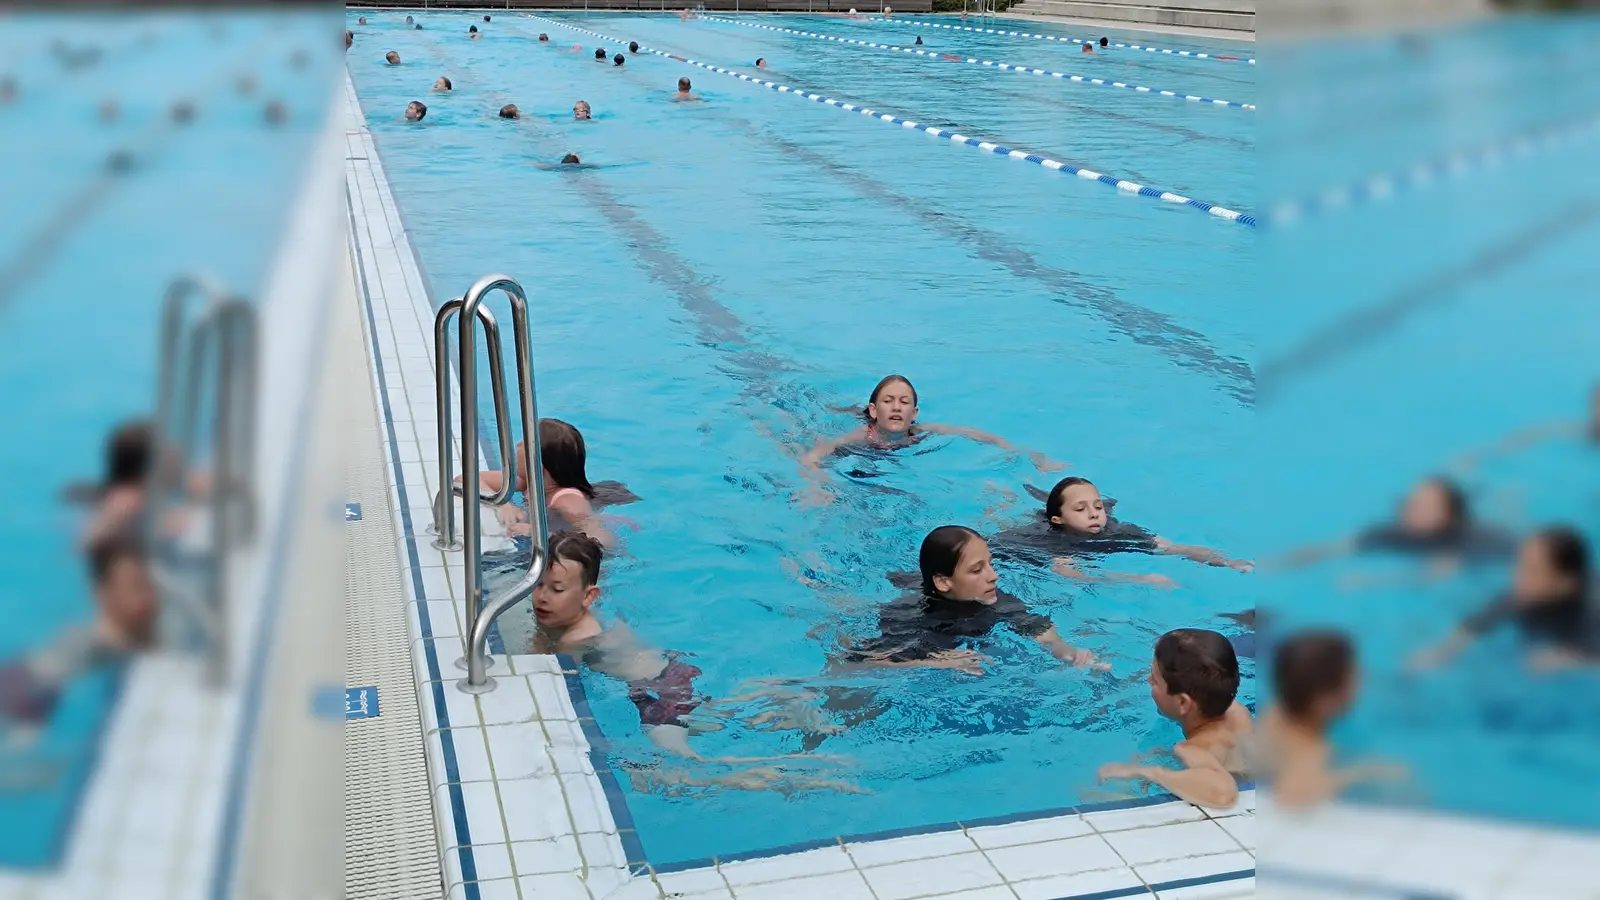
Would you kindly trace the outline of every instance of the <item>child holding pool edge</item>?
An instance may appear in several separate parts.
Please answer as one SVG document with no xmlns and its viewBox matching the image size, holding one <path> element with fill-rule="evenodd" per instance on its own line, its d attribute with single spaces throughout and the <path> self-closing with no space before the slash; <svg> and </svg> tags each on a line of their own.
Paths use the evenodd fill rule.
<svg viewBox="0 0 1600 900">
<path fill-rule="evenodd" d="M 1199 629 L 1176 629 L 1161 636 L 1156 643 L 1149 677 L 1152 699 L 1161 715 L 1181 725 L 1185 739 L 1173 747 L 1173 754 L 1185 768 L 1175 769 L 1131 763 L 1108 763 L 1099 768 L 1099 779 L 1136 779 L 1150 782 L 1197 806 L 1226 809 L 1238 801 L 1238 787 L 1234 774 L 1244 769 L 1240 741 L 1251 733 L 1253 725 L 1248 710 L 1236 700 L 1240 678 L 1237 658 L 1231 645 L 1220 633 Z"/>
<path fill-rule="evenodd" d="M 977 532 L 963 526 L 945 525 L 928 532 L 919 549 L 920 591 L 887 605 L 880 614 L 880 635 L 850 649 L 842 662 L 848 666 L 899 668 L 919 667 L 949 669 L 972 675 L 984 675 L 988 656 L 959 644 L 988 636 L 996 626 L 1004 622 L 1019 634 L 1033 639 L 1059 660 L 1077 667 L 1110 668 L 1097 662 L 1091 652 L 1068 645 L 1048 618 L 1031 612 L 1020 599 L 997 590 L 997 577 L 988 545 Z"/>
<path fill-rule="evenodd" d="M 596 505 L 613 505 L 639 500 L 623 485 L 616 482 L 602 482 L 597 486 L 604 489 L 604 496 L 586 477 L 586 447 L 581 431 L 559 419 L 545 418 L 539 421 L 541 453 L 541 469 L 547 511 L 557 513 L 565 524 L 594 538 L 604 546 L 615 546 L 616 538 L 597 514 Z M 526 509 L 509 503 L 496 507 L 496 512 L 507 532 L 515 536 L 530 535 Z M 523 464 L 517 468 L 515 491 L 527 495 L 527 474 L 532 467 L 525 442 L 518 442 L 515 452 Z M 490 470 L 479 473 L 479 484 L 482 491 L 494 493 L 504 484 L 504 470 Z"/>
<path fill-rule="evenodd" d="M 856 444 L 889 449 L 898 449 L 916 444 L 929 434 L 954 435 L 989 444 L 1011 453 L 1025 452 L 999 436 L 970 427 L 918 422 L 918 393 L 907 377 L 900 375 L 889 375 L 880 380 L 859 412 L 864 424 L 862 428 L 818 444 L 800 458 L 802 469 L 819 489 L 823 473 L 822 461 L 840 448 Z M 1041 473 L 1065 468 L 1066 464 L 1053 461 L 1040 452 L 1032 451 L 1028 456 Z"/>
</svg>

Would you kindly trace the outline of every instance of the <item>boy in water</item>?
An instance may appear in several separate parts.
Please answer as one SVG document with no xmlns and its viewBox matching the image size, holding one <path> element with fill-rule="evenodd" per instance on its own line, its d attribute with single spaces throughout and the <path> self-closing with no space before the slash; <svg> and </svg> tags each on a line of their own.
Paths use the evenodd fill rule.
<svg viewBox="0 0 1600 900">
<path fill-rule="evenodd" d="M 419 101 L 411 101 L 407 106 L 404 112 L 404 117 L 407 122 L 419 122 L 426 116 L 427 110 L 427 106 Z"/>
<path fill-rule="evenodd" d="M 389 66 L 399 65 L 401 61 L 400 55 L 395 51 L 390 51 L 385 54 L 385 60 Z"/>
<path fill-rule="evenodd" d="M 1358 689 L 1359 679 L 1353 645 L 1345 634 L 1330 630 L 1311 630 L 1291 636 L 1278 647 L 1273 662 L 1273 677 L 1278 703 L 1263 715 L 1260 734 L 1276 802 L 1288 807 L 1309 805 L 1332 799 L 1357 782 L 1392 776 L 1400 771 L 1392 767 L 1373 764 L 1336 771 L 1331 766 L 1332 751 L 1327 734 L 1332 725 L 1350 709 Z"/>
<path fill-rule="evenodd" d="M 575 120 L 589 120 L 593 117 L 590 105 L 587 101 L 580 100 L 575 102 L 573 109 L 573 115 Z"/>
<path fill-rule="evenodd" d="M 1099 779 L 1142 779 L 1162 787 L 1188 803 L 1221 809 L 1235 804 L 1239 791 L 1233 774 L 1244 769 L 1240 741 L 1253 730 L 1249 711 L 1235 700 L 1240 678 L 1237 658 L 1231 644 L 1220 633 L 1199 629 L 1176 629 L 1158 638 L 1149 677 L 1152 699 L 1161 715 L 1181 725 L 1185 739 L 1173 748 L 1173 754 L 1185 768 L 1174 769 L 1131 763 L 1108 763 L 1099 769 Z"/>
<path fill-rule="evenodd" d="M 700 710 L 725 719 L 733 715 L 712 710 L 716 702 L 700 694 L 693 683 L 703 672 L 679 657 L 645 645 L 625 626 L 605 628 L 591 610 L 600 593 L 598 578 L 603 551 L 599 543 L 578 531 L 561 531 L 550 537 L 547 568 L 532 597 L 536 628 L 533 652 L 569 654 L 579 658 L 592 671 L 625 682 L 647 736 L 658 749 L 682 759 L 737 765 L 806 757 L 802 755 L 745 758 L 703 757 L 688 745 L 693 728 L 688 716 Z M 653 780 L 668 786 L 704 786 L 715 784 L 750 789 L 782 786 L 791 789 L 859 790 L 843 782 L 763 767 L 723 777 L 705 779 L 676 773 L 657 773 Z M 719 725 L 702 722 L 700 730 L 715 730 Z"/>
<path fill-rule="evenodd" d="M 700 98 L 691 92 L 691 80 L 687 77 L 681 77 L 678 81 L 678 91 L 673 95 L 672 99 L 676 101 L 686 101 L 699 100 Z"/>
<path fill-rule="evenodd" d="M 514 104 L 507 104 L 500 109 L 498 114 L 500 118 L 507 119 L 516 119 L 520 117 L 520 109 Z"/>
</svg>

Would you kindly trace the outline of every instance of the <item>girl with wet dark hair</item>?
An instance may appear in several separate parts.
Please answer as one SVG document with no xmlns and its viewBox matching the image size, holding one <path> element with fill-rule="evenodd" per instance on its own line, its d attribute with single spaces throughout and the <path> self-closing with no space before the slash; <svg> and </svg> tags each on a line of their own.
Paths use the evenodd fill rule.
<svg viewBox="0 0 1600 900">
<path fill-rule="evenodd" d="M 1096 665 L 1092 652 L 1067 645 L 1049 618 L 1031 612 L 1020 598 L 998 590 L 989 546 L 977 532 L 962 526 L 946 525 L 929 532 L 919 550 L 919 575 L 911 578 L 892 574 L 892 582 L 915 591 L 888 605 L 880 612 L 880 635 L 852 648 L 842 660 L 848 665 L 876 667 L 922 667 L 951 669 L 973 675 L 983 675 L 988 658 L 972 647 L 1003 624 L 1016 633 L 1036 640 L 1057 659 L 1078 667 Z"/>
<path fill-rule="evenodd" d="M 1536 651 L 1531 661 L 1539 668 L 1558 668 L 1572 665 L 1600 663 L 1600 619 L 1594 611 L 1591 554 L 1585 536 L 1570 527 L 1554 525 L 1525 538 L 1519 549 L 1510 589 L 1480 611 L 1461 622 L 1447 640 L 1412 657 L 1412 668 L 1431 668 L 1447 662 L 1471 644 L 1503 624 L 1513 624 L 1524 641 Z"/>
<path fill-rule="evenodd" d="M 551 529 L 569 527 L 587 534 L 606 546 L 613 546 L 616 540 L 597 514 L 598 507 L 636 502 L 639 498 L 619 482 L 609 481 L 592 485 L 586 476 L 586 444 L 580 431 L 564 421 L 546 418 L 539 421 L 542 478 L 546 509 L 555 516 Z M 512 503 L 496 508 L 509 534 L 525 536 L 530 533 L 526 511 Z M 518 442 L 515 452 L 523 465 L 517 466 L 515 491 L 527 495 L 528 476 L 531 466 L 525 442 Z M 480 472 L 479 481 L 482 491 L 495 492 L 501 488 L 505 474 L 502 470 Z"/>
<path fill-rule="evenodd" d="M 882 450 L 895 450 L 915 445 L 931 434 L 958 436 L 989 444 L 1011 453 L 1024 452 L 1004 438 L 970 427 L 918 422 L 918 393 L 906 376 L 890 375 L 880 380 L 859 412 L 863 422 L 862 428 L 818 444 L 802 457 L 801 464 L 812 479 L 820 479 L 823 459 L 841 451 L 861 447 Z M 1030 459 L 1041 472 L 1063 468 L 1064 464 L 1054 462 L 1040 452 L 1029 452 Z"/>
<path fill-rule="evenodd" d="M 1063 478 L 1044 497 L 1043 522 L 1006 530 L 995 538 L 1003 556 L 1027 562 L 1040 562 L 1047 557 L 1053 570 L 1064 577 L 1086 581 L 1133 581 L 1172 587 L 1172 580 L 1160 575 L 1090 574 L 1077 567 L 1081 558 L 1128 552 L 1158 555 L 1177 555 L 1212 566 L 1224 566 L 1247 572 L 1253 570 L 1253 562 L 1231 559 L 1217 551 L 1203 546 L 1178 544 L 1134 524 L 1118 520 L 1109 513 L 1115 501 L 1106 501 L 1092 482 L 1082 477 Z"/>
<path fill-rule="evenodd" d="M 1501 562 L 1508 559 L 1515 553 L 1516 539 L 1505 530 L 1481 524 L 1473 519 L 1466 493 L 1451 479 L 1435 476 L 1421 482 L 1405 497 L 1395 521 L 1371 527 L 1352 537 L 1293 551 L 1271 564 L 1281 568 L 1308 566 L 1338 556 L 1361 553 L 1386 552 L 1422 557 L 1432 562 L 1426 577 L 1437 578 L 1454 574 L 1463 563 Z"/>
</svg>

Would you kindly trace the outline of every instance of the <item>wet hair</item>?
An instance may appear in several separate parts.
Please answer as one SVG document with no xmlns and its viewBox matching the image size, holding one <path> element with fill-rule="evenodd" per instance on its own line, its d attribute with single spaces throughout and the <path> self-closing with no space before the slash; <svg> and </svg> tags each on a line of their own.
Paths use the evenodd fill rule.
<svg viewBox="0 0 1600 900">
<path fill-rule="evenodd" d="M 918 404 L 918 396 L 915 388 L 906 376 L 891 374 L 880 380 L 871 393 L 867 402 L 861 409 L 860 413 L 864 421 L 869 425 L 873 424 L 874 420 L 871 414 L 871 406 L 877 401 L 879 396 L 884 389 L 894 383 L 903 383 L 912 391 L 914 407 Z"/>
<path fill-rule="evenodd" d="M 413 26 L 415 30 L 423 30 L 423 27 L 421 23 L 417 23 Z"/>
<path fill-rule="evenodd" d="M 574 153 L 569 152 L 562 158 L 561 163 L 564 164 L 580 164 L 581 162 L 580 158 Z"/>
<path fill-rule="evenodd" d="M 386 53 L 384 58 L 390 65 L 398 64 L 400 60 L 399 54 L 395 51 L 390 50 Z"/>
<path fill-rule="evenodd" d="M 1093 486 L 1092 482 L 1085 478 L 1074 476 L 1070 476 L 1060 480 L 1051 489 L 1047 497 L 1044 512 L 1046 519 L 1052 519 L 1060 515 L 1064 506 L 1064 495 L 1066 490 L 1074 485 L 1083 484 Z"/>
<path fill-rule="evenodd" d="M 919 552 L 919 568 L 921 575 L 921 587 L 924 593 L 935 596 L 938 592 L 933 582 L 936 576 L 948 577 L 954 574 L 964 548 L 974 539 L 982 539 L 975 530 L 964 526 L 946 525 L 933 529 L 922 541 Z"/>
<path fill-rule="evenodd" d="M 1277 648 L 1274 655 L 1272 675 L 1277 698 L 1289 717 L 1304 718 L 1318 700 L 1340 690 L 1350 683 L 1355 667 L 1355 651 L 1350 639 L 1340 631 L 1328 629 L 1301 631 L 1285 639 Z"/>
<path fill-rule="evenodd" d="M 427 115 L 427 106 L 419 101 L 411 101 L 407 107 L 408 111 L 413 105 L 417 110 L 417 117 L 418 121 L 422 120 Z"/>
<path fill-rule="evenodd" d="M 619 67 L 624 65 L 625 61 L 625 56 L 619 52 L 613 58 L 614 65 Z"/>
<path fill-rule="evenodd" d="M 1109 45 L 1109 41 L 1107 37 L 1103 36 L 1098 41 L 1100 47 L 1106 47 Z"/>
<path fill-rule="evenodd" d="M 1457 482 L 1445 476 L 1433 476 L 1422 483 L 1426 485 L 1432 485 L 1443 493 L 1449 520 L 1446 530 L 1457 531 L 1466 526 L 1470 517 L 1470 509 L 1465 492 Z"/>
<path fill-rule="evenodd" d="M 549 38 L 547 33 L 540 33 L 537 39 L 541 42 L 548 42 Z"/>
<path fill-rule="evenodd" d="M 349 30 L 345 30 L 345 35 L 346 47 L 350 47 L 353 42 L 353 32 Z"/>
<path fill-rule="evenodd" d="M 593 57 L 597 60 L 604 60 L 607 58 L 607 54 L 604 48 L 597 48 Z"/>
<path fill-rule="evenodd" d="M 638 42 L 634 41 L 629 43 L 628 48 L 629 53 L 635 54 L 639 51 L 639 46 Z"/>
<path fill-rule="evenodd" d="M 604 554 L 601 545 L 583 532 L 572 530 L 561 530 L 550 536 L 548 552 L 548 558 L 551 564 L 559 560 L 577 564 L 581 572 L 581 584 L 586 588 L 597 585 L 599 573 Z"/>
<path fill-rule="evenodd" d="M 405 24 L 413 24 L 413 17 L 409 15 L 405 18 Z"/>
<path fill-rule="evenodd" d="M 446 90 L 453 90 L 453 83 L 449 77 L 445 76 L 440 76 L 439 81 L 442 81 Z"/>
<path fill-rule="evenodd" d="M 130 558 L 141 562 L 145 559 L 144 548 L 135 535 L 124 531 L 120 531 L 96 541 L 87 548 L 87 560 L 92 583 L 97 587 L 103 586 L 118 561 Z"/>
<path fill-rule="evenodd" d="M 755 65 L 758 67 L 762 66 L 765 61 L 764 57 L 756 58 Z"/>
<path fill-rule="evenodd" d="M 922 45 L 923 42 L 920 35 L 916 37 L 915 42 L 916 45 Z"/>
<path fill-rule="evenodd" d="M 1211 630 L 1183 628 L 1167 632 L 1156 641 L 1154 656 L 1156 665 L 1166 683 L 1168 693 L 1174 695 L 1187 694 L 1196 704 L 1201 714 L 1211 720 L 1224 716 L 1236 698 L 1240 678 L 1238 661 L 1233 645 L 1222 635 Z"/>
<path fill-rule="evenodd" d="M 678 81 L 678 89 L 683 92 L 689 91 L 691 87 L 691 82 L 689 78 L 685 76 L 680 78 Z"/>
<path fill-rule="evenodd" d="M 572 425 L 558 419 L 544 418 L 539 421 L 539 437 L 541 448 L 541 462 L 544 469 L 558 487 L 578 489 L 586 498 L 594 498 L 595 491 L 586 476 L 586 446 L 580 431 Z M 568 157 L 576 162 L 577 156 L 568 153 Z"/>
<path fill-rule="evenodd" d="M 478 29 L 476 25 L 469 26 L 469 32 L 474 34 L 478 33 Z"/>
<path fill-rule="evenodd" d="M 1557 572 L 1574 580 L 1577 585 L 1576 590 L 1580 596 L 1587 594 L 1592 574 L 1590 549 L 1584 536 L 1575 529 L 1564 525 L 1545 527 L 1534 533 L 1530 539 L 1540 541 L 1544 546 L 1550 562 Z"/>
<path fill-rule="evenodd" d="M 490 15 L 487 15 L 487 14 L 483 16 L 483 21 L 486 22 L 492 21 Z"/>
<path fill-rule="evenodd" d="M 513 104 L 507 104 L 500 109 L 498 115 L 502 118 L 509 119 L 518 118 L 520 110 Z"/>
<path fill-rule="evenodd" d="M 137 420 L 121 425 L 110 435 L 105 448 L 105 486 L 127 486 L 141 484 L 147 479 L 154 459 L 154 432 L 150 423 L 144 420 Z"/>
</svg>

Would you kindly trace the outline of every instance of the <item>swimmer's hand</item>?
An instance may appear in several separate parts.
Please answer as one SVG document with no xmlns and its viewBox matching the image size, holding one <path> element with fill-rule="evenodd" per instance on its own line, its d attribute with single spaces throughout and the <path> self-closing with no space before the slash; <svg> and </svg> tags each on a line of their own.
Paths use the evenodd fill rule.
<svg viewBox="0 0 1600 900">
<path fill-rule="evenodd" d="M 519 506 L 509 503 L 495 507 L 496 516 L 502 526 L 508 533 L 525 535 L 529 532 L 528 525 L 529 519 L 526 511 Z M 522 526 L 520 533 L 516 530 L 518 526 Z"/>
<path fill-rule="evenodd" d="M 1217 564 L 1227 567 L 1246 573 L 1253 573 L 1255 566 L 1254 562 L 1249 560 L 1222 560 Z"/>
<path fill-rule="evenodd" d="M 1098 662 L 1092 652 L 1086 649 L 1076 648 L 1069 648 L 1059 658 L 1077 668 L 1088 668 L 1092 671 L 1109 671 L 1111 667 L 1109 663 Z"/>
<path fill-rule="evenodd" d="M 957 649 L 944 651 L 930 656 L 922 663 L 929 667 L 953 670 L 975 676 L 982 676 L 986 674 L 985 664 L 990 661 L 988 657 L 974 650 Z"/>
<path fill-rule="evenodd" d="M 829 505 L 837 499 L 835 494 L 825 486 L 820 484 L 812 484 L 797 494 L 796 498 L 802 506 L 813 507 Z"/>
<path fill-rule="evenodd" d="M 1145 767 L 1134 763 L 1120 762 L 1122 763 L 1108 763 L 1101 766 L 1097 774 L 1100 781 L 1119 779 L 1132 779 L 1144 777 L 1142 773 Z"/>
<path fill-rule="evenodd" d="M 1043 473 L 1062 470 L 1068 467 L 1067 463 L 1059 462 L 1052 460 L 1041 452 L 1034 451 L 1029 454 L 1032 462 L 1039 471 Z"/>
<path fill-rule="evenodd" d="M 1166 590 L 1174 589 L 1178 586 L 1177 582 L 1168 576 L 1156 574 L 1126 576 L 1128 581 L 1147 584 Z"/>
</svg>

